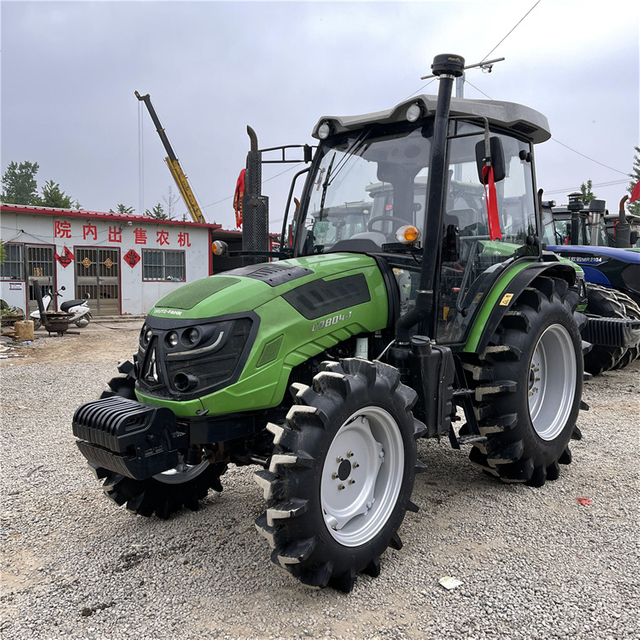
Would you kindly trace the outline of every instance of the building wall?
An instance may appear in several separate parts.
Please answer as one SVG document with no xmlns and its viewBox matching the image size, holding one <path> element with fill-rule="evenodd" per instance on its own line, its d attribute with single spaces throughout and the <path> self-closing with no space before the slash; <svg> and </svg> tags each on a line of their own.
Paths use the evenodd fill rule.
<svg viewBox="0 0 640 640">
<path fill-rule="evenodd" d="M 147 313 L 157 300 L 185 283 L 209 275 L 211 271 L 211 232 L 213 225 L 199 225 L 123 217 L 88 214 L 46 214 L 9 212 L 3 204 L 1 223 L 1 236 L 3 243 L 17 243 L 33 247 L 36 253 L 40 253 L 39 247 L 53 246 L 55 255 L 53 272 L 50 278 L 37 266 L 31 276 L 25 272 L 22 279 L 1 279 L 0 284 L 0 297 L 12 306 L 35 308 L 34 303 L 29 303 L 29 282 L 36 279 L 42 284 L 50 284 L 57 289 L 65 287 L 61 301 L 79 296 L 95 282 L 92 292 L 100 291 L 100 301 L 91 296 L 89 305 L 95 313 L 99 302 L 102 316 L 118 313 L 139 315 Z M 145 272 L 153 278 L 143 280 L 143 250 L 163 251 L 149 255 L 157 261 L 176 257 L 180 254 L 167 254 L 163 252 L 183 252 L 185 281 L 177 282 L 171 279 L 157 279 L 160 273 L 177 273 L 181 269 L 172 265 L 157 266 Z M 98 282 L 117 282 L 119 300 L 103 299 L 105 286 L 98 290 Z"/>
</svg>

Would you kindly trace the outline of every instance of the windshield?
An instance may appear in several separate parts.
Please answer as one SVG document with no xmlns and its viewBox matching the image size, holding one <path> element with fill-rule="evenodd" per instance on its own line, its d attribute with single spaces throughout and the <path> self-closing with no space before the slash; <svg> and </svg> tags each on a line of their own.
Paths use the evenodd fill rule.
<svg viewBox="0 0 640 640">
<path fill-rule="evenodd" d="M 307 236 L 312 236 L 314 246 L 325 250 L 357 250 L 358 241 L 365 241 L 364 246 L 381 248 L 384 243 L 395 241 L 395 230 L 404 225 L 411 224 L 422 230 L 425 207 L 428 164 L 430 157 L 430 141 L 423 133 L 423 127 L 408 130 L 387 131 L 377 136 L 369 130 L 342 137 L 322 146 L 320 152 L 322 156 L 310 191 L 306 226 Z"/>
<path fill-rule="evenodd" d="M 543 218 L 544 232 L 543 241 L 548 245 L 567 245 L 571 243 L 571 233 L 572 217 L 570 212 L 559 211 L 554 213 L 549 209 L 543 209 Z M 598 214 L 582 214 L 576 217 L 578 226 L 578 245 L 608 246 L 605 222 Z"/>
</svg>

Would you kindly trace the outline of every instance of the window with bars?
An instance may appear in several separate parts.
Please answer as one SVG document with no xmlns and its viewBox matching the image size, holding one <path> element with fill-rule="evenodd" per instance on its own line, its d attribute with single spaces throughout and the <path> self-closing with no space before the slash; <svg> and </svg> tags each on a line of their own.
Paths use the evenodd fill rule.
<svg viewBox="0 0 640 640">
<path fill-rule="evenodd" d="M 4 261 L 0 266 L 0 278 L 3 280 L 24 280 L 24 268 L 23 249 L 24 245 L 8 243 L 3 245 L 5 252 L 5 257 Z"/>
<path fill-rule="evenodd" d="M 182 282 L 186 281 L 185 256 L 185 252 L 181 251 L 157 250 L 143 250 L 142 254 L 143 280 L 165 281 Z"/>
</svg>

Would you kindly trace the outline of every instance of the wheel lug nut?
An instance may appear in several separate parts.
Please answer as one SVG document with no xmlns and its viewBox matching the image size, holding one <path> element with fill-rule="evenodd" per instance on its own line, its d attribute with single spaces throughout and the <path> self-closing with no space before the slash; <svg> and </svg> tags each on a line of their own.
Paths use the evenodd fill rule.
<svg viewBox="0 0 640 640">
<path fill-rule="evenodd" d="M 352 478 L 350 478 L 348 482 L 351 485 L 353 485 L 355 482 L 356 481 Z"/>
<path fill-rule="evenodd" d="M 359 463 L 355 462 L 352 465 L 353 468 L 358 468 L 360 466 Z"/>
<path fill-rule="evenodd" d="M 347 454 L 346 454 L 348 458 L 353 457 L 354 453 L 352 451 L 348 451 Z"/>
<path fill-rule="evenodd" d="M 343 458 L 339 456 L 336 459 L 336 461 L 338 464 L 342 462 L 343 462 Z"/>
<path fill-rule="evenodd" d="M 338 486 L 338 490 L 340 491 L 345 489 L 345 488 L 344 484 L 340 483 Z"/>
<path fill-rule="evenodd" d="M 336 479 L 338 478 L 338 475 L 335 471 L 333 474 L 332 472 L 331 478 L 335 480 Z"/>
</svg>

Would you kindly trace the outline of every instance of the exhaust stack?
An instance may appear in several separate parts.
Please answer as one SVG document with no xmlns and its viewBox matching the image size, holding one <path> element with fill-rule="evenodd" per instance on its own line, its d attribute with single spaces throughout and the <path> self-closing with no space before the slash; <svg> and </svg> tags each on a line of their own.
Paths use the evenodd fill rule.
<svg viewBox="0 0 640 640">
<path fill-rule="evenodd" d="M 262 174 L 262 153 L 258 148 L 257 135 L 251 127 L 247 125 L 247 130 L 250 140 L 250 150 L 247 155 L 245 185 L 245 193 L 242 200 L 243 222 L 242 247 L 243 252 L 269 252 L 269 236 L 268 197 L 261 194 Z M 267 261 L 267 256 L 256 256 L 244 256 L 244 266 Z"/>
</svg>

